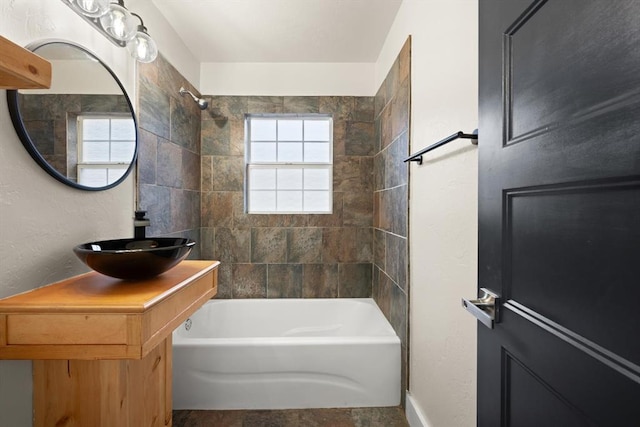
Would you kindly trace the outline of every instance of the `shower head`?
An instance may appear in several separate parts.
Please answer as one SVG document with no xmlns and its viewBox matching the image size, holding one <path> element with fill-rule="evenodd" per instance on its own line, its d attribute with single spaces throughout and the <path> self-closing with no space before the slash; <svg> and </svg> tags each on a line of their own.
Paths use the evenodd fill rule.
<svg viewBox="0 0 640 427">
<path fill-rule="evenodd" d="M 194 95 L 191 91 L 187 90 L 183 87 L 181 87 L 179 91 L 179 92 L 183 97 L 185 94 L 189 94 L 193 100 L 193 101 L 197 103 L 199 108 L 204 111 L 208 106 L 208 102 L 205 100 Z"/>
</svg>

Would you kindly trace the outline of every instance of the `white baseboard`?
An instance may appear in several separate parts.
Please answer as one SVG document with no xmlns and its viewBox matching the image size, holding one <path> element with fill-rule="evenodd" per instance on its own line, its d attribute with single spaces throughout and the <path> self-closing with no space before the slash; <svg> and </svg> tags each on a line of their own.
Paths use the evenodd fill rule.
<svg viewBox="0 0 640 427">
<path fill-rule="evenodd" d="M 426 420 L 426 419 L 417 403 L 408 390 L 406 393 L 406 407 L 405 414 L 410 427 L 430 427 Z"/>
</svg>

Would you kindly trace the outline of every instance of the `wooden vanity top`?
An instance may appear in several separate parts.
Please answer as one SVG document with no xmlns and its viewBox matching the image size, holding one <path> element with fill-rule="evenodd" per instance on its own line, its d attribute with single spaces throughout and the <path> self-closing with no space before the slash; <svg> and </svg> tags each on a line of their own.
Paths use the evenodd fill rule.
<svg viewBox="0 0 640 427">
<path fill-rule="evenodd" d="M 31 312 L 71 313 L 78 312 L 123 313 L 141 313 L 188 285 L 192 281 L 212 270 L 219 263 L 212 261 L 187 261 L 182 262 L 172 269 L 159 276 L 146 280 L 126 281 L 106 276 L 96 272 L 87 273 L 0 300 L 0 313 Z"/>
<path fill-rule="evenodd" d="M 218 261 L 183 261 L 177 266 L 161 275 L 151 279 L 138 281 L 123 281 L 92 272 L 73 277 L 59 282 L 0 300 L 0 359 L 140 359 L 171 334 L 173 330 L 205 302 L 216 294 Z"/>
</svg>

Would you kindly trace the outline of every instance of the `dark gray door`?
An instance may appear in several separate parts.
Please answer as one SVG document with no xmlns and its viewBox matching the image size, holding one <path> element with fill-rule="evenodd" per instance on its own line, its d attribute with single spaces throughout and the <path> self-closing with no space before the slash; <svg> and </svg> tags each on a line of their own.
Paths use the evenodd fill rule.
<svg viewBox="0 0 640 427">
<path fill-rule="evenodd" d="M 478 425 L 482 427 L 515 426 L 640 426 L 640 0 L 480 0 L 479 243 L 479 286 L 501 293 L 500 320 L 492 330 L 478 323 Z"/>
</svg>

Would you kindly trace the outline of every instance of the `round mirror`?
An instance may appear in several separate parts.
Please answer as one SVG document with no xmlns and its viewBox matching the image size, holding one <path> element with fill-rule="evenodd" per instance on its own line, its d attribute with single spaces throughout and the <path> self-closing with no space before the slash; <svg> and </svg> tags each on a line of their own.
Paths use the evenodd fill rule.
<svg viewBox="0 0 640 427">
<path fill-rule="evenodd" d="M 122 85 L 112 70 L 92 53 L 79 45 L 64 41 L 45 41 L 26 47 L 52 63 L 52 88 L 43 90 L 32 89 L 8 90 L 7 96 L 10 115 L 18 135 L 28 152 L 45 171 L 58 180 L 73 187 L 85 190 L 103 190 L 116 186 L 125 179 L 132 169 L 137 155 L 137 127 L 131 102 Z"/>
</svg>

